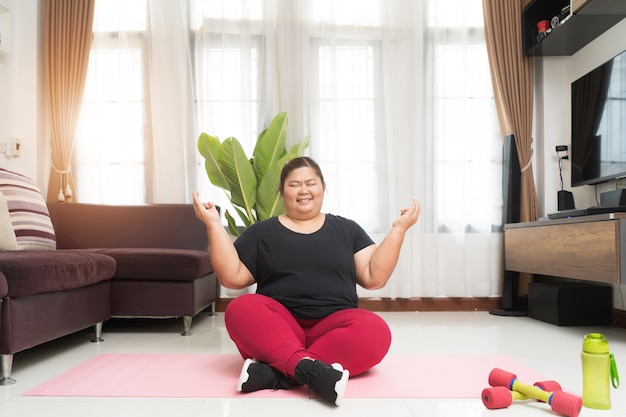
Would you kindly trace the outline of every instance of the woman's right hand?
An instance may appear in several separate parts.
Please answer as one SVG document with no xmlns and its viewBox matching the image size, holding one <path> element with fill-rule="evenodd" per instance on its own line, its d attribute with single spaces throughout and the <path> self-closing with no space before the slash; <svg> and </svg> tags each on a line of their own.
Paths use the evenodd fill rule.
<svg viewBox="0 0 626 417">
<path fill-rule="evenodd" d="M 195 214 L 197 218 L 201 221 L 208 227 L 216 223 L 221 226 L 220 215 L 214 203 L 208 202 L 204 203 L 199 200 L 199 192 L 194 190 L 193 195 L 193 205 Z"/>
<path fill-rule="evenodd" d="M 206 226 L 210 250 L 210 258 L 216 274 L 221 285 L 227 288 L 234 289 L 242 289 L 254 283 L 254 279 L 252 275 L 239 259 L 237 251 L 230 237 L 221 223 L 220 215 L 215 204 L 210 202 L 204 203 L 199 200 L 199 194 L 196 190 L 193 194 L 193 206 L 196 217 Z"/>
</svg>

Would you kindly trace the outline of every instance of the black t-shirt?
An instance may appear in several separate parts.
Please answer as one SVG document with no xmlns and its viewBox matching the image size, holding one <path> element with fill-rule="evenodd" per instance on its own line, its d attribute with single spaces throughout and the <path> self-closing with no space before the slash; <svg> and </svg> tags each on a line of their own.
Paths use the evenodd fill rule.
<svg viewBox="0 0 626 417">
<path fill-rule="evenodd" d="M 354 259 L 354 253 L 375 243 L 355 221 L 326 213 L 323 226 L 316 232 L 309 234 L 293 232 L 280 223 L 277 217 L 253 224 L 235 241 L 235 246 L 243 263 L 250 271 L 257 283 L 257 292 L 275 299 L 287 307 L 295 317 L 302 319 L 315 319 L 324 317 L 336 311 L 357 306 L 356 281 Z"/>
</svg>

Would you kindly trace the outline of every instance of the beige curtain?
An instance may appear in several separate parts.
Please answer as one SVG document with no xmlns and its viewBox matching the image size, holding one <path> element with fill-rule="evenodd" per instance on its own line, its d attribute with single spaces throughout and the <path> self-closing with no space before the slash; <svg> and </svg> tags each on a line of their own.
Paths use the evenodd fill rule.
<svg viewBox="0 0 626 417">
<path fill-rule="evenodd" d="M 44 74 L 46 97 L 46 111 L 50 128 L 51 158 L 52 165 L 46 201 L 74 201 L 74 181 L 71 171 L 71 165 L 75 136 L 75 132 L 81 107 L 89 57 L 95 0 L 45 0 L 44 5 Z"/>
<path fill-rule="evenodd" d="M 520 222 L 538 220 L 538 203 L 532 168 L 533 83 L 533 68 L 532 57 L 524 56 L 522 29 L 522 3 L 517 1 L 483 0 L 483 8 L 486 40 L 495 99 L 502 137 L 514 134 L 521 173 Z"/>
</svg>

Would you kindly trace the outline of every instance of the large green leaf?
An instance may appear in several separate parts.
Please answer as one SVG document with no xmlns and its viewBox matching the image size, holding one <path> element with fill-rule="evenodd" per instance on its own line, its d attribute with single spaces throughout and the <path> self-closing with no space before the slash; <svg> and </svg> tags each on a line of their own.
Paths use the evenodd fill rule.
<svg viewBox="0 0 626 417">
<path fill-rule="evenodd" d="M 280 181 L 280 176 L 282 169 L 286 162 L 297 156 L 293 154 L 286 154 L 269 168 L 258 187 L 257 200 L 257 212 L 260 221 L 278 215 L 283 214 L 285 211 L 282 199 L 279 191 Z"/>
<path fill-rule="evenodd" d="M 202 133 L 198 140 L 198 148 L 205 160 L 205 168 L 212 184 L 225 190 L 227 196 L 246 227 L 256 222 L 284 213 L 284 206 L 279 192 L 280 174 L 285 163 L 289 160 L 302 154 L 309 144 L 310 137 L 306 137 L 287 152 L 285 148 L 287 121 L 286 113 L 280 113 L 272 119 L 269 127 L 260 133 L 252 157 L 247 158 L 241 145 L 236 138 L 227 138 L 222 144 L 217 137 Z M 224 212 L 229 229 L 233 235 L 238 236 L 239 232 L 234 217 L 228 212 Z"/>
<path fill-rule="evenodd" d="M 228 210 L 226 210 L 224 214 L 227 221 L 228 228 L 231 235 L 235 236 L 239 236 L 239 231 L 236 224 L 235 219 L 230 214 Z"/>
<path fill-rule="evenodd" d="M 310 140 L 310 136 L 306 136 L 304 139 L 289 149 L 288 153 L 295 157 L 302 155 L 305 149 L 309 146 Z"/>
<path fill-rule="evenodd" d="M 259 179 L 263 178 L 269 167 L 285 155 L 287 120 L 287 114 L 283 112 L 275 116 L 270 123 L 269 127 L 259 135 L 256 145 L 253 152 L 254 160 L 254 166 L 256 174 Z"/>
<path fill-rule="evenodd" d="M 208 177 L 211 183 L 216 186 L 224 189 L 228 191 L 229 189 L 228 181 L 221 170 L 218 161 L 221 145 L 218 137 L 212 136 L 202 132 L 199 137 L 197 145 L 200 153 L 205 159 L 205 168 Z"/>
<path fill-rule="evenodd" d="M 254 217 L 253 212 L 256 202 L 257 180 L 253 169 L 239 141 L 235 138 L 227 138 L 222 144 L 219 156 L 218 162 L 227 180 L 231 194 L 231 204 L 240 206 L 244 209 L 249 219 Z"/>
<path fill-rule="evenodd" d="M 252 217 L 248 217 L 248 215 L 242 209 L 235 205 L 233 207 L 243 222 L 245 227 L 249 226 L 257 221 L 257 218 L 254 214 Z"/>
</svg>

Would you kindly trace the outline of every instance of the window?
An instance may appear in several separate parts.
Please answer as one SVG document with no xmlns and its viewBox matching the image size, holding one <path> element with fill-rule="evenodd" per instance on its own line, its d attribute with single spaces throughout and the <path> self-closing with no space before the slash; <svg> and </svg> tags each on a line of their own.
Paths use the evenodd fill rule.
<svg viewBox="0 0 626 417">
<path fill-rule="evenodd" d="M 147 102 L 145 48 L 146 10 L 145 0 L 109 0 L 96 2 L 92 45 L 82 111 L 77 132 L 76 150 L 77 192 L 81 202 L 116 204 L 138 204 L 146 202 L 146 140 L 146 110 Z"/>
<path fill-rule="evenodd" d="M 299 3 L 300 10 L 273 9 L 262 0 L 195 0 L 188 2 L 195 92 L 196 129 L 222 138 L 236 136 L 250 156 L 259 133 L 273 114 L 289 109 L 290 125 L 296 120 L 301 132 L 310 133 L 313 139 L 308 152 L 322 165 L 328 185 L 324 209 L 356 219 L 370 232 L 385 232 L 393 212 L 389 207 L 391 174 L 387 165 L 392 159 L 388 143 L 396 140 L 387 116 L 398 112 L 387 81 L 396 71 L 389 67 L 391 37 L 397 37 L 396 48 L 410 36 L 423 37 L 423 50 L 419 45 L 404 52 L 414 56 L 416 68 L 415 95 L 423 94 L 425 115 L 423 139 L 415 130 L 424 126 L 408 127 L 405 141 L 424 141 L 426 184 L 420 197 L 429 207 L 424 216 L 430 231 L 485 230 L 500 222 L 501 204 L 499 190 L 501 152 L 482 24 L 482 8 L 479 0 L 428 0 L 424 9 L 408 4 L 418 20 L 407 26 L 425 23 L 423 29 L 406 28 L 398 17 L 392 22 L 388 16 L 402 13 L 394 7 L 408 7 L 405 2 L 382 2 L 378 0 L 312 0 Z M 152 5 L 145 0 L 121 1 L 97 2 L 90 66 L 76 150 L 77 185 L 80 202 L 137 203 L 151 201 L 153 154 L 158 152 L 151 138 L 150 86 L 148 80 L 146 10 Z M 226 208 L 230 205 L 225 195 L 209 183 L 201 156 L 197 153 L 186 174 L 204 195 Z M 277 24 L 285 21 L 296 23 L 277 30 Z M 416 30 L 416 34 L 403 34 L 406 30 Z"/>
<path fill-rule="evenodd" d="M 323 210 L 355 220 L 379 243 L 400 211 L 414 197 L 422 202 L 422 215 L 416 233 L 407 234 L 395 280 L 373 295 L 383 297 L 488 296 L 498 293 L 501 250 L 499 227 L 501 220 L 501 140 L 494 106 L 482 20 L 482 0 L 269 0 L 199 0 L 156 2 L 141 0 L 97 1 L 92 52 L 76 150 L 77 201 L 116 204 L 191 201 L 191 189 L 228 210 L 230 204 L 222 189 L 210 185 L 196 141 L 201 131 L 224 139 L 234 135 L 250 157 L 258 136 L 275 114 L 285 111 L 289 115 L 288 146 L 311 134 L 311 143 L 306 152 L 321 164 L 327 185 Z"/>
<path fill-rule="evenodd" d="M 362 226 L 372 232 L 383 232 L 388 226 L 386 212 L 387 205 L 384 192 L 385 172 L 378 166 L 386 161 L 384 147 L 376 140 L 384 137 L 384 120 L 382 116 L 382 70 L 380 66 L 382 50 L 380 41 L 374 40 L 364 42 L 347 39 L 338 39 L 331 43 L 323 39 L 311 39 L 311 111 L 312 132 L 317 144 L 313 144 L 315 155 L 323 169 L 328 188 L 325 209 L 333 213 L 343 213 L 357 219 Z"/>
<path fill-rule="evenodd" d="M 431 148 L 433 181 L 431 192 L 435 207 L 436 217 L 429 226 L 441 231 L 474 231 L 489 232 L 493 226 L 501 223 L 501 195 L 492 191 L 501 187 L 501 146 L 491 84 L 491 79 L 483 28 L 482 10 L 479 1 L 449 0 L 443 2 L 432 0 L 429 4 L 428 32 L 429 40 L 428 61 L 433 64 L 432 113 L 428 119 L 431 126 L 433 139 Z M 452 8 L 459 13 L 449 13 Z"/>
</svg>

